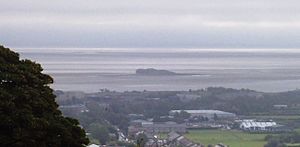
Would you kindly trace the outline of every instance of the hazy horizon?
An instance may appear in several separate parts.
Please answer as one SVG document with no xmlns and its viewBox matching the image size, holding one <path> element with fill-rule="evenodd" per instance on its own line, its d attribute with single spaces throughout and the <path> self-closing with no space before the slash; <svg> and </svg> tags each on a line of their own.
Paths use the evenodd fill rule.
<svg viewBox="0 0 300 147">
<path fill-rule="evenodd" d="M 217 85 L 241 88 L 250 88 L 274 91 L 278 90 L 293 89 L 300 87 L 298 83 L 300 48 L 300 2 L 296 0 L 229 0 L 225 1 L 217 0 L 164 0 L 160 1 L 144 0 L 112 0 L 108 1 L 102 0 L 54 0 L 50 1 L 28 0 L 21 1 L 15 0 L 0 1 L 1 8 L 0 13 L 0 43 L 20 53 L 21 58 L 28 58 L 42 64 L 46 73 L 51 74 L 56 81 L 55 86 L 65 84 L 64 88 L 72 87 L 87 89 L 94 86 L 94 89 L 105 88 L 109 87 L 122 90 L 140 88 L 147 88 L 156 90 L 169 89 L 198 88 Z M 148 77 L 143 78 L 132 75 L 137 68 L 152 68 L 165 69 L 181 73 L 203 73 L 207 77 L 195 76 L 183 76 L 158 78 Z M 114 74 L 120 74 L 117 78 Z M 184 87 L 180 87 L 181 83 Z"/>
<path fill-rule="evenodd" d="M 73 47 L 126 48 L 130 47 L 137 48 L 300 48 L 299 33 L 300 35 L 300 2 L 297 0 L 254 0 L 250 1 L 246 0 L 229 0 L 225 1 L 215 0 L 191 0 L 187 1 L 173 0 L 154 1 L 150 0 L 124 0 L 120 1 L 114 0 L 107 1 L 101 0 L 90 0 L 86 1 L 78 0 L 54 0 L 50 1 L 28 0 L 21 1 L 17 0 L 12 0 L 8 1 L 0 1 L 2 8 L 0 11 L 0 36 L 1 44 L 11 47 Z"/>
</svg>

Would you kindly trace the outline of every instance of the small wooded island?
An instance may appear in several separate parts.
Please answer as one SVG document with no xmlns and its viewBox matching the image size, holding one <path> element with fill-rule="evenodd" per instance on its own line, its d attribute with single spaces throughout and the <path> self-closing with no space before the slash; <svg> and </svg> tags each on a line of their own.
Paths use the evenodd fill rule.
<svg viewBox="0 0 300 147">
<path fill-rule="evenodd" d="M 169 75 L 167 76 L 174 75 L 182 75 L 171 71 L 165 70 L 160 70 L 152 68 L 147 68 L 145 69 L 137 69 L 136 71 L 136 75 L 149 75 L 158 76 Z"/>
</svg>

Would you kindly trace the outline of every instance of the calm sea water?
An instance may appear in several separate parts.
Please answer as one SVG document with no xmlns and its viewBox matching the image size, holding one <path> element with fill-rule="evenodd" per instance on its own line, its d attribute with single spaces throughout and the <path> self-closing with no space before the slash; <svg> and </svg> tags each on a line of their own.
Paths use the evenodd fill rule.
<svg viewBox="0 0 300 147">
<path fill-rule="evenodd" d="M 42 64 L 44 68 L 44 72 L 54 77 L 55 83 L 51 86 L 55 89 L 73 91 L 95 92 L 105 88 L 118 91 L 135 90 L 179 90 L 198 89 L 213 86 L 220 86 L 234 88 L 247 88 L 262 91 L 271 92 L 291 90 L 300 88 L 300 50 L 294 49 L 197 49 L 117 49 L 95 48 L 18 48 L 15 50 L 20 53 L 22 58 L 28 58 Z M 165 69 L 180 73 L 193 73 L 196 75 L 160 76 L 138 76 L 134 74 L 135 70 L 139 68 L 150 68 Z"/>
</svg>

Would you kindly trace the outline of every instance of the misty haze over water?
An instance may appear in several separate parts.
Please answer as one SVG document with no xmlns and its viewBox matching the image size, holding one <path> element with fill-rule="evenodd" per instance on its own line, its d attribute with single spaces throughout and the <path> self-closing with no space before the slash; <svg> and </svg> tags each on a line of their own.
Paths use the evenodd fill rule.
<svg viewBox="0 0 300 147">
<path fill-rule="evenodd" d="M 179 90 L 198 89 L 213 86 L 220 86 L 232 88 L 247 88 L 261 91 L 270 92 L 293 90 L 300 87 L 300 52 L 296 49 L 197 49 L 126 49 L 84 48 L 62 48 L 49 49 L 45 48 L 41 49 L 33 48 L 18 48 L 16 51 L 20 52 L 21 57 L 31 59 L 42 64 L 45 73 L 50 74 L 54 79 L 54 83 L 53 88 L 59 90 L 96 92 L 104 88 L 117 91 L 136 90 Z M 153 76 L 147 76 L 135 75 L 135 70 L 140 68 L 145 68 L 166 69 L 178 73 L 193 74 L 195 75 Z"/>
</svg>

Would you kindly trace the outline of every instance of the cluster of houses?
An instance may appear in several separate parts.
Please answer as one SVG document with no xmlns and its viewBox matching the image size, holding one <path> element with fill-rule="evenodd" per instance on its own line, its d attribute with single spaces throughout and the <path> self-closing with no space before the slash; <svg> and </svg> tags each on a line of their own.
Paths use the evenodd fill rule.
<svg viewBox="0 0 300 147">
<path fill-rule="evenodd" d="M 191 115 L 189 117 L 199 117 L 199 116 L 208 118 L 208 120 L 213 120 L 216 116 L 221 122 L 221 123 L 214 121 L 200 122 L 194 123 L 196 122 L 186 122 L 179 124 L 175 122 L 168 121 L 159 123 L 140 119 L 135 120 L 131 121 L 130 125 L 128 129 L 128 134 L 132 136 L 139 132 L 145 132 L 151 134 L 164 133 L 175 132 L 182 133 L 186 133 L 188 129 L 219 128 L 223 128 L 230 129 L 228 122 L 233 123 L 238 123 L 240 129 L 244 131 L 255 132 L 285 132 L 292 131 L 287 126 L 280 125 L 273 121 L 261 121 L 246 119 L 248 120 L 237 120 L 236 114 L 217 110 L 172 110 L 169 112 L 170 116 L 174 116 L 177 113 L 184 111 Z M 143 116 L 136 115 L 140 118 Z"/>
<path fill-rule="evenodd" d="M 173 147 L 177 146 L 190 147 L 202 147 L 203 145 L 195 143 L 189 140 L 180 134 L 185 134 L 188 129 L 218 128 L 225 128 L 230 129 L 230 123 L 235 123 L 239 124 L 239 129 L 249 132 L 288 132 L 293 130 L 283 125 L 280 125 L 273 121 L 260 121 L 251 119 L 239 120 L 236 114 L 228 112 L 217 110 L 170 110 L 168 118 L 174 118 L 178 114 L 184 111 L 189 114 L 190 118 L 197 118 L 199 117 L 208 119 L 205 121 L 193 122 L 189 119 L 182 123 L 177 123 L 172 121 L 160 122 L 154 122 L 151 120 L 145 118 L 143 114 L 130 114 L 128 115 L 131 120 L 130 125 L 128 128 L 128 137 L 133 139 L 140 133 L 146 134 L 150 140 L 148 143 L 148 146 L 159 143 L 161 147 L 162 146 Z M 66 111 L 70 110 L 74 112 L 75 111 L 79 113 L 85 112 L 89 111 L 84 104 L 79 104 L 75 105 L 71 105 L 63 106 L 65 105 L 60 106 L 60 109 Z M 168 134 L 168 138 L 159 142 L 155 138 L 151 140 L 155 134 L 162 134 L 160 133 Z M 278 105 L 278 109 L 284 109 L 286 106 Z M 218 144 L 214 147 L 224 147 L 226 145 Z"/>
<path fill-rule="evenodd" d="M 168 134 L 167 141 L 168 147 L 176 147 L 180 146 L 185 147 L 204 147 L 204 145 L 197 143 L 195 143 L 191 141 L 185 137 L 175 132 L 171 132 Z"/>
<path fill-rule="evenodd" d="M 186 138 L 180 134 L 186 133 L 188 129 L 209 128 L 227 128 L 223 126 L 227 126 L 229 130 L 230 128 L 228 124 L 218 124 L 218 122 L 214 120 L 217 117 L 220 122 L 231 122 L 231 124 L 238 124 L 240 130 L 251 132 L 286 132 L 292 130 L 282 125 L 280 125 L 273 121 L 262 121 L 246 119 L 244 120 L 238 120 L 237 115 L 233 113 L 216 110 L 171 110 L 169 113 L 169 117 L 175 116 L 178 113 L 184 111 L 189 114 L 191 118 L 194 117 L 203 117 L 208 118 L 208 121 L 195 123 L 193 122 L 186 122 L 179 124 L 175 122 L 169 122 L 171 121 L 164 122 L 160 122 L 160 123 L 144 120 L 142 115 L 134 115 L 132 114 L 130 115 L 140 119 L 131 121 L 130 125 L 128 129 L 128 134 L 132 137 L 141 132 L 147 134 L 150 138 L 156 134 L 164 133 L 164 134 L 168 133 L 168 139 L 159 143 L 163 144 L 166 145 L 166 144 L 170 147 L 174 146 L 195 147 L 202 147 L 202 145 L 194 143 L 190 141 Z M 225 147 L 226 145 L 221 144 L 217 144 L 216 147 Z M 153 140 L 150 144 L 154 144 Z"/>
<path fill-rule="evenodd" d="M 227 129 L 231 129 L 232 124 L 238 124 L 238 128 L 235 125 L 235 129 L 239 128 L 241 130 L 249 132 L 287 132 L 293 130 L 285 126 L 278 124 L 273 121 L 263 121 L 246 119 L 244 120 L 238 120 L 237 114 L 218 110 L 171 110 L 167 116 L 160 116 L 160 121 L 163 120 L 162 122 L 154 122 L 153 119 L 146 118 L 143 114 L 127 114 L 131 121 L 128 130 L 128 136 L 126 136 L 120 131 L 118 131 L 118 137 L 119 141 L 133 141 L 139 133 L 144 133 L 149 139 L 146 145 L 151 146 L 156 145 L 170 147 L 175 147 L 179 146 L 186 147 L 201 147 L 204 145 L 197 143 L 195 143 L 183 136 L 189 129 L 215 129 L 220 128 Z M 60 105 L 59 109 L 65 112 L 82 113 L 91 111 L 86 107 L 92 102 L 86 101 L 83 103 L 72 103 L 76 98 L 83 99 L 84 97 L 95 98 L 101 97 L 103 99 L 97 105 L 104 110 L 108 110 L 110 106 L 111 97 L 126 98 L 134 98 L 139 97 L 133 94 L 126 97 L 123 93 L 112 92 L 112 93 L 104 89 L 100 93 L 85 95 L 79 92 L 71 93 L 65 93 L 60 95 L 71 102 L 64 105 Z M 189 92 L 176 94 L 182 102 L 198 99 L 207 92 L 205 91 L 197 91 L 195 92 Z M 184 122 L 176 123 L 174 118 L 182 112 L 189 114 L 190 119 L 185 119 Z M 289 107 L 286 105 L 279 104 L 274 106 L 273 104 L 274 110 L 281 111 Z M 168 134 L 167 138 L 161 139 L 154 137 L 158 134 Z M 226 147 L 226 145 L 218 144 L 214 147 Z M 256 93 L 246 93 L 259 97 L 261 96 Z M 147 100 L 158 100 L 161 98 L 147 98 Z M 240 96 L 244 93 L 236 93 L 235 96 Z M 230 92 L 227 96 L 231 97 L 233 96 Z M 221 96 L 226 98 L 226 94 Z M 91 147 L 96 146 L 97 145 L 92 145 Z"/>
<path fill-rule="evenodd" d="M 186 133 L 187 131 L 187 129 L 186 124 L 178 124 L 174 122 L 152 123 L 154 122 L 152 122 L 140 120 L 136 121 L 133 121 L 129 127 L 128 128 L 128 135 L 132 138 L 134 138 L 136 135 L 137 134 L 141 132 L 145 132 L 146 134 L 150 134 L 150 136 L 154 134 L 163 133 L 175 132 L 180 133 Z"/>
<path fill-rule="evenodd" d="M 134 138 L 140 133 L 146 134 L 149 139 L 148 144 L 150 146 L 154 144 L 159 144 L 159 146 L 175 147 L 179 146 L 186 147 L 202 147 L 203 145 L 195 143 L 191 141 L 182 135 L 179 134 L 184 134 L 188 131 L 186 130 L 192 128 L 197 128 L 201 127 L 210 128 L 220 127 L 221 126 L 216 124 L 211 120 L 214 120 L 216 116 L 220 119 L 228 120 L 232 120 L 236 118 L 236 115 L 232 113 L 216 110 L 172 110 L 169 112 L 169 116 L 172 117 L 176 115 L 176 113 L 180 113 L 184 111 L 189 114 L 190 117 L 204 117 L 208 119 L 208 122 L 204 123 L 193 123 L 189 122 L 179 123 L 169 121 L 163 122 L 155 122 L 144 119 L 143 115 L 137 114 L 129 114 L 130 118 L 137 118 L 130 122 L 130 126 L 128 128 L 128 135 L 130 138 Z M 162 134 L 168 134 L 167 140 L 158 141 L 153 137 L 157 134 Z M 225 147 L 223 144 L 219 144 L 215 147 Z"/>
<path fill-rule="evenodd" d="M 219 128 L 223 126 L 217 124 L 213 122 L 199 123 L 195 123 L 187 122 L 179 124 L 178 123 L 169 121 L 165 122 L 156 123 L 151 121 L 143 120 L 141 115 L 135 114 L 137 115 L 130 114 L 131 117 L 134 116 L 134 118 L 138 118 L 140 119 L 132 120 L 128 129 L 128 134 L 132 136 L 137 133 L 140 132 L 145 132 L 153 134 L 156 133 L 167 133 L 171 132 L 186 133 L 189 128 Z M 236 115 L 232 113 L 216 110 L 171 110 L 169 113 L 170 116 L 173 116 L 177 113 L 184 111 L 190 115 L 190 117 L 204 117 L 208 119 L 209 120 L 213 120 L 216 116 L 217 118 L 227 120 L 232 119 L 232 120 L 236 118 Z"/>
</svg>

